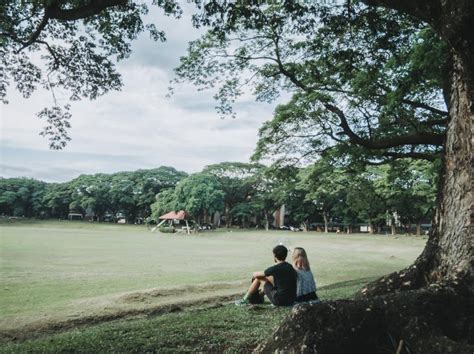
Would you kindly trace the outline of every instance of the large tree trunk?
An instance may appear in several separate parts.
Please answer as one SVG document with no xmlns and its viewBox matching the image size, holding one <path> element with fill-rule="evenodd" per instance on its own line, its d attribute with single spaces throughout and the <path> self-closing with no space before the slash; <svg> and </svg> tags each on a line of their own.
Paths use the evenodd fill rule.
<svg viewBox="0 0 474 354">
<path fill-rule="evenodd" d="M 474 212 L 472 188 L 472 176 L 474 164 L 472 142 L 472 135 L 474 115 L 474 103 L 472 85 L 473 81 L 471 73 L 472 60 L 463 60 L 461 56 L 454 53 L 451 79 L 450 118 L 445 147 L 444 165 L 438 199 L 438 204 L 434 219 L 434 226 L 424 250 L 412 266 L 400 272 L 389 275 L 376 282 L 371 284 L 364 290 L 367 295 L 376 295 L 402 289 L 418 288 L 434 282 L 444 282 L 464 280 L 472 284 L 474 265 L 474 243 L 473 228 Z"/>
<path fill-rule="evenodd" d="M 472 214 L 473 209 L 472 180 L 473 157 L 472 136 L 474 113 L 474 82 L 472 74 L 473 57 L 463 60 L 460 55 L 454 54 L 451 89 L 450 116 L 446 145 L 444 172 L 444 182 L 441 189 L 438 207 L 435 218 L 435 227 L 424 253 L 428 260 L 429 266 L 427 275 L 432 282 L 444 277 L 451 278 L 472 276 L 474 264 L 474 246 Z"/>
<path fill-rule="evenodd" d="M 382 6 L 402 11 L 428 22 L 451 46 L 453 55 L 450 87 L 449 117 L 448 130 L 445 146 L 444 169 L 439 192 L 437 210 L 435 214 L 434 227 L 423 253 L 408 271 L 413 277 L 412 285 L 419 287 L 434 282 L 464 279 L 472 286 L 474 265 L 474 210 L 472 189 L 473 185 L 474 153 L 473 149 L 474 109 L 474 38 L 472 31 L 474 20 L 474 0 L 452 0 L 448 1 L 436 0 L 365 0 L 368 4 Z"/>
</svg>

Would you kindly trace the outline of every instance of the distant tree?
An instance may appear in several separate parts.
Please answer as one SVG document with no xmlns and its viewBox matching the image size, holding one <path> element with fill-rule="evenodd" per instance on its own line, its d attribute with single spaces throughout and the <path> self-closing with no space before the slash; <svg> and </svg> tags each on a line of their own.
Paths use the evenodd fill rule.
<svg viewBox="0 0 474 354">
<path fill-rule="evenodd" d="M 44 210 L 42 203 L 42 199 L 46 189 L 46 183 L 34 179 L 24 178 L 12 178 L 8 179 L 0 178 L 0 213 L 12 216 L 39 217 Z"/>
<path fill-rule="evenodd" d="M 433 164 L 420 161 L 401 160 L 391 164 L 379 167 L 379 178 L 373 182 L 377 193 L 385 198 L 385 202 L 390 217 L 395 213 L 399 218 L 401 223 L 409 226 L 412 223 L 416 224 L 417 234 L 421 235 L 421 224 L 422 220 L 430 219 L 433 215 L 434 211 L 437 189 L 439 170 L 438 172 L 439 164 Z M 396 231 L 395 220 L 391 220 L 392 231 L 393 235 Z"/>
<path fill-rule="evenodd" d="M 374 233 L 377 228 L 385 224 L 386 220 L 386 214 L 387 210 L 386 197 L 382 191 L 376 188 L 377 181 L 381 179 L 382 167 L 378 166 L 372 166 L 359 170 L 352 175 L 351 182 L 348 186 L 346 192 L 346 204 L 349 212 L 353 212 L 356 216 L 358 220 L 369 225 L 369 233 Z"/>
<path fill-rule="evenodd" d="M 273 217 L 274 212 L 282 206 L 287 200 L 289 189 L 289 184 L 291 180 L 291 173 L 286 169 L 282 170 L 277 166 L 271 166 L 268 168 L 263 169 L 256 175 L 258 182 L 255 194 L 251 197 L 250 201 L 260 218 L 263 222 L 266 230 L 268 230 Z"/>
<path fill-rule="evenodd" d="M 328 233 L 328 228 L 331 217 L 334 210 L 338 204 L 343 203 L 344 191 L 347 186 L 347 182 L 349 179 L 345 170 L 334 166 L 326 159 L 322 159 L 301 171 L 301 181 L 298 187 L 306 191 L 305 200 L 314 204 L 323 217 L 324 223 L 324 232 Z"/>
<path fill-rule="evenodd" d="M 187 176 L 187 174 L 172 167 L 163 166 L 156 169 L 142 170 L 135 171 L 134 174 L 135 187 L 134 198 L 135 203 L 138 209 L 138 214 L 142 217 L 146 217 L 151 215 L 150 205 L 155 201 L 156 195 L 162 191 L 169 189 L 173 189 L 177 184 L 181 180 Z"/>
<path fill-rule="evenodd" d="M 107 211 L 115 215 L 118 211 L 124 213 L 128 222 L 134 222 L 136 217 L 148 217 L 151 213 L 150 206 L 155 199 L 156 194 L 168 188 L 174 188 L 178 181 L 187 175 L 171 167 L 162 167 L 154 169 L 144 170 L 139 170 L 131 172 L 121 172 L 110 174 L 82 175 L 68 183 L 69 187 L 71 199 L 70 209 L 85 211 L 88 209 L 101 219 Z"/>
<path fill-rule="evenodd" d="M 239 220 L 242 228 L 247 228 L 249 225 L 249 220 L 253 217 L 255 217 L 262 211 L 263 207 L 259 200 L 255 201 L 250 200 L 251 197 L 248 198 L 250 199 L 245 201 L 236 203 L 230 211 L 228 215 L 230 215 L 235 218 Z"/>
<path fill-rule="evenodd" d="M 305 231 L 309 228 L 309 223 L 317 218 L 318 211 L 314 203 L 306 199 L 307 192 L 301 184 L 301 178 L 302 176 L 301 169 L 293 166 L 283 166 L 276 164 L 266 169 L 266 175 L 270 177 L 273 181 L 274 186 L 272 191 L 273 195 L 275 209 L 285 204 L 285 210 L 288 211 L 288 215 L 285 215 L 285 223 L 298 227 L 302 226 Z"/>
<path fill-rule="evenodd" d="M 180 181 L 175 188 L 173 194 L 169 193 L 158 195 L 158 204 L 154 206 L 154 210 L 164 211 L 163 206 L 170 207 L 171 210 L 185 210 L 195 218 L 199 223 L 208 221 L 213 216 L 215 212 L 221 212 L 224 207 L 224 198 L 225 194 L 218 179 L 212 175 L 204 173 L 197 173 L 189 176 Z"/>
<path fill-rule="evenodd" d="M 151 216 L 156 222 L 160 216 L 168 212 L 173 211 L 177 211 L 178 209 L 177 202 L 175 198 L 175 190 L 170 188 L 171 189 L 166 189 L 156 195 L 155 202 L 150 206 L 151 212 Z"/>
<path fill-rule="evenodd" d="M 104 174 L 96 174 L 94 175 L 82 175 L 75 179 L 69 182 L 72 200 L 70 205 L 72 210 L 81 211 L 85 212 L 89 210 L 90 211 L 101 220 L 110 208 L 111 203 L 110 194 L 111 176 Z"/>
<path fill-rule="evenodd" d="M 44 195 L 42 201 L 43 205 L 47 208 L 49 216 L 62 219 L 66 219 L 70 209 L 70 205 L 72 201 L 72 187 L 70 183 L 52 183 L 48 184 Z"/>
<path fill-rule="evenodd" d="M 155 169 L 109 174 L 82 175 L 68 182 L 62 183 L 47 183 L 25 178 L 0 179 L 0 212 L 10 215 L 41 216 L 47 216 L 66 219 L 69 212 L 75 212 L 84 213 L 88 211 L 101 220 L 108 211 L 115 215 L 119 211 L 124 213 L 130 222 L 134 222 L 135 217 L 148 217 L 151 213 L 150 206 L 153 202 L 157 193 L 167 189 L 173 189 L 179 180 L 185 177 L 186 173 L 177 170 L 171 167 L 160 167 Z"/>
<path fill-rule="evenodd" d="M 222 163 L 206 166 L 202 172 L 213 175 L 220 181 L 221 188 L 224 192 L 224 214 L 226 222 L 226 227 L 232 226 L 233 217 L 241 218 L 250 216 L 253 212 L 246 200 L 251 197 L 256 191 L 258 181 L 257 174 L 263 169 L 263 165 L 237 162 L 224 162 Z"/>
</svg>

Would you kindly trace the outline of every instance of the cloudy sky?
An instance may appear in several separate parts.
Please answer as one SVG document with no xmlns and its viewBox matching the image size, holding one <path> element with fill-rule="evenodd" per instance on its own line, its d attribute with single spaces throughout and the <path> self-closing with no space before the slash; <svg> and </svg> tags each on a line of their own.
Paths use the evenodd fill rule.
<svg viewBox="0 0 474 354">
<path fill-rule="evenodd" d="M 31 177 L 47 181 L 67 181 L 81 174 L 104 173 L 152 168 L 165 165 L 189 172 L 199 172 L 205 165 L 226 161 L 248 161 L 257 141 L 257 131 L 264 121 L 271 119 L 275 104 L 257 103 L 250 96 L 241 100 L 236 107 L 237 118 L 220 119 L 214 109 L 215 103 L 210 92 L 197 92 L 195 87 L 188 85 L 178 87 L 174 96 L 167 98 L 169 82 L 173 77 L 173 68 L 178 65 L 180 56 L 185 54 L 188 41 L 200 35 L 190 24 L 188 9 L 180 20 L 162 16 L 157 9 L 152 11 L 150 16 L 167 34 L 168 41 L 164 43 L 152 42 L 146 34 L 134 43 L 132 56 L 118 65 L 123 77 L 124 86 L 121 92 L 112 92 L 94 101 L 75 102 L 72 106 L 72 129 L 70 133 L 72 140 L 63 151 L 49 151 L 47 140 L 39 136 L 43 123 L 36 117 L 36 113 L 53 102 L 48 91 L 36 91 L 30 99 L 24 99 L 12 89 L 8 93 L 9 105 L 0 105 L 1 127 L 0 177 Z"/>
</svg>

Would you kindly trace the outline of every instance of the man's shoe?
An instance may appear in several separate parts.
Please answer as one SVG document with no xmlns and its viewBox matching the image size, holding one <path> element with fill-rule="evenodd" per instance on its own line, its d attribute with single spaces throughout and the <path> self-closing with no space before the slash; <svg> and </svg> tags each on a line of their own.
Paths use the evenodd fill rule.
<svg viewBox="0 0 474 354">
<path fill-rule="evenodd" d="M 248 300 L 246 299 L 241 299 L 236 301 L 235 300 L 235 305 L 238 306 L 243 306 L 248 305 L 250 304 Z"/>
</svg>

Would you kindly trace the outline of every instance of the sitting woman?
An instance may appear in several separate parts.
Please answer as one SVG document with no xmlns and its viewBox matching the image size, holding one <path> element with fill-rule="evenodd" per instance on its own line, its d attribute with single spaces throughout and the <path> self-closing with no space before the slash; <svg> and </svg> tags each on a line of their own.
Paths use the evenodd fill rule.
<svg viewBox="0 0 474 354">
<path fill-rule="evenodd" d="M 306 302 L 311 301 L 318 300 L 316 292 L 316 285 L 313 274 L 312 274 L 306 252 L 302 247 L 296 247 L 293 252 L 292 256 L 293 266 L 297 273 L 297 293 L 296 302 Z"/>
</svg>

